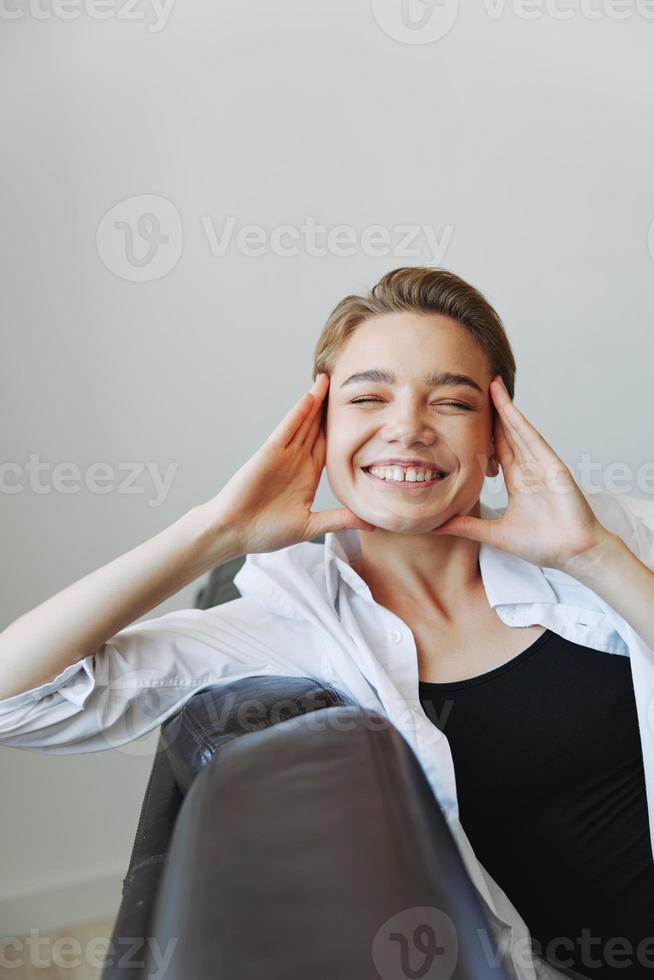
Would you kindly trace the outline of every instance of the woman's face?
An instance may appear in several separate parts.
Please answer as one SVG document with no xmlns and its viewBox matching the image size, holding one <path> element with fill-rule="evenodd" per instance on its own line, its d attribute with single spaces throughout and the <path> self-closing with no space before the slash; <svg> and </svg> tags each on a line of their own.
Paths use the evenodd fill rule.
<svg viewBox="0 0 654 980">
<path fill-rule="evenodd" d="M 339 353 L 331 375 L 326 414 L 326 469 L 330 487 L 340 503 L 368 522 L 388 530 L 418 533 L 432 529 L 456 514 L 468 514 L 479 499 L 485 475 L 495 476 L 499 470 L 494 458 L 489 465 L 494 410 L 488 390 L 492 377 L 484 354 L 462 326 L 446 316 L 405 312 L 379 315 L 359 325 Z M 389 479 L 389 470 L 368 472 L 370 464 L 393 466 L 403 460 L 406 465 L 392 474 L 404 478 L 399 482 Z M 431 480 L 420 480 L 428 467 L 432 473 Z M 411 460 L 417 461 L 414 474 L 407 470 Z M 448 473 L 443 479 L 435 479 L 435 471 Z"/>
</svg>

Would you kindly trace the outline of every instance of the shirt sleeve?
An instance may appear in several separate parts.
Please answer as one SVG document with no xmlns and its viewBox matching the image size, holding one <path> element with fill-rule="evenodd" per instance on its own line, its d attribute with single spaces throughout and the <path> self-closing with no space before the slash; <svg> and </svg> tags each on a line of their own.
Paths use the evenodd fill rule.
<svg viewBox="0 0 654 980">
<path fill-rule="evenodd" d="M 596 516 L 607 529 L 621 538 L 635 555 L 649 568 L 654 571 L 654 501 L 623 494 L 613 494 L 606 491 L 590 494 L 584 491 L 587 500 Z"/>
<path fill-rule="evenodd" d="M 124 628 L 96 651 L 63 669 L 55 678 L 30 690 L 0 700 L 0 745 L 44 753 L 67 754 L 93 752 L 115 748 L 150 732 L 179 710 L 188 699 L 200 689 L 244 677 L 284 672 L 284 667 L 267 642 L 271 630 L 262 619 L 270 615 L 253 599 L 242 597 L 217 607 L 177 611 Z"/>
</svg>

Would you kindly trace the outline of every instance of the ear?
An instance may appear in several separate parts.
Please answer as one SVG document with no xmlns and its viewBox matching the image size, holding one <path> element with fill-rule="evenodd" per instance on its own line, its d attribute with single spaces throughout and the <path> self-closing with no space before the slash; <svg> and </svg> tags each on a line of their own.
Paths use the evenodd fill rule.
<svg viewBox="0 0 654 980">
<path fill-rule="evenodd" d="M 500 470 L 499 463 L 495 454 L 494 440 L 491 438 L 490 448 L 491 452 L 487 462 L 486 476 L 493 477 L 497 476 Z"/>
</svg>

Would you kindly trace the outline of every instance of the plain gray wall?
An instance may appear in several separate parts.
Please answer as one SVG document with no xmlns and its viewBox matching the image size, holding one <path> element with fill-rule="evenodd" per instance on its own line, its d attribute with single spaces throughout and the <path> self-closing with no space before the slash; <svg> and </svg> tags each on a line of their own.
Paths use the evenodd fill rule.
<svg viewBox="0 0 654 980">
<path fill-rule="evenodd" d="M 516 402 L 571 467 L 587 456 L 604 467 L 622 461 L 634 471 L 651 460 L 654 261 L 647 241 L 654 212 L 654 141 L 651 116 L 653 22 L 636 6 L 621 20 L 605 0 L 593 20 L 572 0 L 528 18 L 517 1 L 434 8 L 443 21 L 434 38 L 400 25 L 398 0 L 186 0 L 167 9 L 167 21 L 143 0 L 130 21 L 117 0 L 107 20 L 97 20 L 81 2 L 77 17 L 23 15 L 2 20 L 0 75 L 2 133 L 2 403 L 4 460 L 24 468 L 31 455 L 52 465 L 70 460 L 86 472 L 91 463 L 176 465 L 173 484 L 159 505 L 146 473 L 135 481 L 145 492 L 73 492 L 3 491 L 1 499 L 3 564 L 2 627 L 65 586 L 157 533 L 190 507 L 213 496 L 309 385 L 314 342 L 331 307 L 348 292 L 367 288 L 383 273 L 399 265 L 443 265 L 481 287 L 503 317 L 519 364 Z M 0 770 L 3 789 L 0 904 L 6 934 L 115 910 L 156 740 L 155 733 L 122 749 L 65 759 L 2 748 Z M 219 237 L 230 215 L 237 229 L 253 223 L 268 232 L 309 221 L 354 229 L 354 254 L 313 255 L 302 238 L 295 257 L 270 246 L 259 256 L 232 245 L 223 256 L 212 254 L 207 227 Z M 137 254 L 131 264 L 111 222 L 155 212 L 168 239 L 156 276 Z M 404 226 L 429 226 L 443 250 L 435 255 L 422 231 L 408 256 L 398 249 Z M 390 240 L 385 254 L 367 255 L 360 236 L 374 225 L 385 228 Z M 192 605 L 199 580 L 147 615 Z M 323 479 L 317 504 L 333 503 Z M 505 502 L 495 487 L 487 502 Z M 413 0 L 415 17 L 428 9 Z"/>
</svg>

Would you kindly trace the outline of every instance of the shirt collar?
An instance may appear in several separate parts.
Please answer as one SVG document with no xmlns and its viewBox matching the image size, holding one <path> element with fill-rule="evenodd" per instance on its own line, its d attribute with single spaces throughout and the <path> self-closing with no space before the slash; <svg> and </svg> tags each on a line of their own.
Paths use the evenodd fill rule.
<svg viewBox="0 0 654 980">
<path fill-rule="evenodd" d="M 557 603 L 558 600 L 541 567 L 500 549 L 481 542 L 479 554 L 480 572 L 490 607 L 527 603 Z M 326 533 L 324 545 L 324 564 L 327 593 L 330 603 L 335 607 L 339 577 L 364 598 L 375 601 L 368 586 L 351 565 L 351 561 L 356 560 L 361 554 L 359 532 L 355 528 Z M 481 503 L 481 517 L 489 520 L 500 515 Z"/>
</svg>

